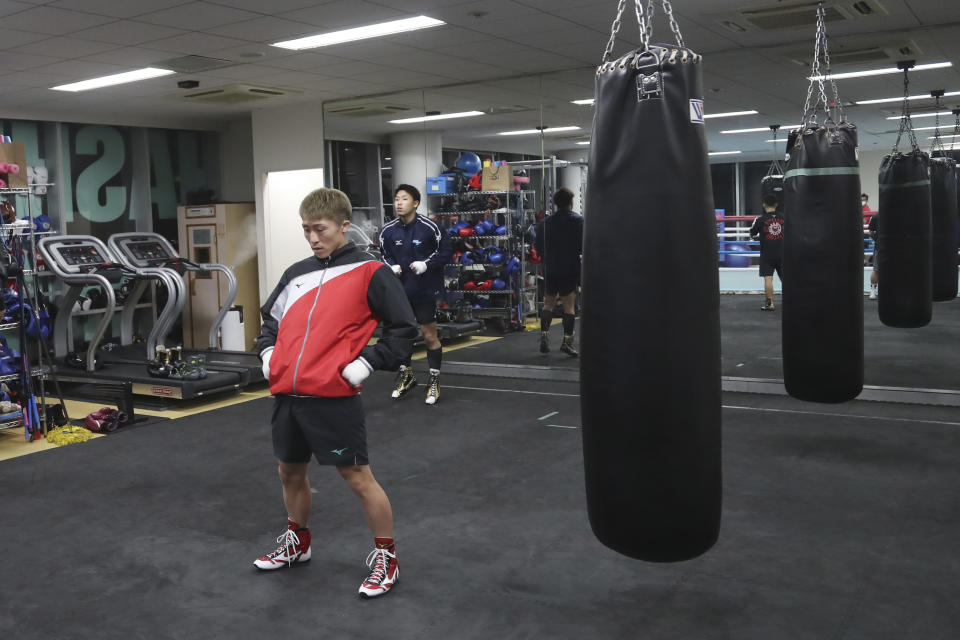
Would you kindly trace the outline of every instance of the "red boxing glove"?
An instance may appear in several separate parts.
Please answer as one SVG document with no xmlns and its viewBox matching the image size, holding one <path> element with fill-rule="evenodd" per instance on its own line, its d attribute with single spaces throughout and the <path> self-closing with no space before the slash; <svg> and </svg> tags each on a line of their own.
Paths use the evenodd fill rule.
<svg viewBox="0 0 960 640">
<path fill-rule="evenodd" d="M 477 285 L 477 289 L 480 290 L 491 290 L 493 285 L 493 284 L 492 280 L 486 280 L 481 284 Z"/>
<path fill-rule="evenodd" d="M 472 281 L 468 282 L 466 282 L 462 287 L 466 290 L 476 290 L 478 287 L 476 283 Z"/>
<path fill-rule="evenodd" d="M 470 236 L 475 234 L 474 229 L 471 227 L 465 227 L 460 229 L 458 233 L 462 237 Z"/>
</svg>

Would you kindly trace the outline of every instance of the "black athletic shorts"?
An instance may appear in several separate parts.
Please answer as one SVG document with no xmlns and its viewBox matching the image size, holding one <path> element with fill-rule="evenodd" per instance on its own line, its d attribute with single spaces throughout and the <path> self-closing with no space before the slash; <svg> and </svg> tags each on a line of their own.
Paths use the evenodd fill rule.
<svg viewBox="0 0 960 640">
<path fill-rule="evenodd" d="M 781 263 L 782 263 L 781 258 L 765 258 L 761 256 L 759 263 L 759 274 L 761 277 L 768 276 L 772 276 L 775 271 L 782 281 Z"/>
<path fill-rule="evenodd" d="M 271 423 L 274 453 L 278 461 L 292 463 L 307 463 L 313 455 L 320 465 L 365 465 L 369 463 L 367 449 L 364 413 L 359 395 L 333 398 L 284 395 L 276 395 Z"/>
<path fill-rule="evenodd" d="M 411 302 L 412 307 L 418 324 L 429 324 L 437 321 L 437 305 L 435 300 L 421 301 Z"/>
<path fill-rule="evenodd" d="M 570 274 L 563 274 L 555 275 L 547 273 L 545 277 L 544 292 L 545 295 L 557 295 L 564 296 L 576 291 L 579 285 L 580 277 L 578 273 Z"/>
</svg>

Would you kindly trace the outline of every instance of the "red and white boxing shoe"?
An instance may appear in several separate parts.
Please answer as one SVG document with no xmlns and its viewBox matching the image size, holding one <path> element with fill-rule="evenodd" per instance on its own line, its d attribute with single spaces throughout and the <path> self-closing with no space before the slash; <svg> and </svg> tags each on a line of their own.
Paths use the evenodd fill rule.
<svg viewBox="0 0 960 640">
<path fill-rule="evenodd" d="M 387 548 L 375 548 L 369 555 L 366 561 L 367 566 L 372 570 L 359 589 L 359 596 L 367 598 L 377 597 L 384 594 L 390 590 L 396 582 L 399 576 L 399 571 L 395 551 Z"/>
<path fill-rule="evenodd" d="M 296 563 L 308 562 L 311 558 L 310 534 L 308 529 L 294 528 L 289 529 L 276 539 L 280 546 L 270 554 L 260 557 L 252 564 L 260 570 L 272 570 L 291 566 Z"/>
</svg>

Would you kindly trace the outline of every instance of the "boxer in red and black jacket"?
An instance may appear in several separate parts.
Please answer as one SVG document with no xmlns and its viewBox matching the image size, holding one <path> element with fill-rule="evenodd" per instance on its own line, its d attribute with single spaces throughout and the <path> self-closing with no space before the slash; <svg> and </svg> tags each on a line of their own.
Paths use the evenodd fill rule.
<svg viewBox="0 0 960 640">
<path fill-rule="evenodd" d="M 312 456 L 321 464 L 334 465 L 360 500 L 374 539 L 374 549 L 366 560 L 371 572 L 358 591 L 362 597 L 375 597 L 388 592 L 399 576 L 393 537 L 393 516 L 389 499 L 370 471 L 363 409 L 359 395 L 362 383 L 375 369 L 396 369 L 410 354 L 417 331 L 414 317 L 404 291 L 391 270 L 347 241 L 351 205 L 346 195 L 335 189 L 317 189 L 305 198 L 299 209 L 304 235 L 315 254 L 289 267 L 261 310 L 263 325 L 257 345 L 275 402 L 272 417 L 272 437 L 288 517 L 287 530 L 277 539 L 281 546 L 253 563 L 260 570 L 272 570 L 308 561 L 311 556 L 311 535 L 307 524 L 313 500 L 306 468 Z M 373 346 L 368 343 L 379 323 L 383 324 L 382 337 Z"/>
</svg>

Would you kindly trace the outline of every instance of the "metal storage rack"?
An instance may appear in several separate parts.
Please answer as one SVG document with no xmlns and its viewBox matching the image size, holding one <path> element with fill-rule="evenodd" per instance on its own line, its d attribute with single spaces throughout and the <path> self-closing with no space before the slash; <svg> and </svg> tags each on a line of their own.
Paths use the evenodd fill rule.
<svg viewBox="0 0 960 640">
<path fill-rule="evenodd" d="M 473 226 L 484 220 L 492 220 L 496 227 L 505 226 L 508 231 L 503 235 L 451 236 L 455 252 L 459 245 L 476 243 L 476 250 L 485 246 L 498 246 L 507 257 L 503 262 L 494 264 L 484 262 L 466 265 L 455 262 L 448 263 L 444 270 L 445 280 L 449 282 L 452 278 L 456 285 L 446 287 L 447 294 L 455 294 L 470 303 L 470 315 L 487 323 L 499 325 L 500 331 L 521 330 L 525 327 L 526 304 L 524 292 L 536 288 L 526 286 L 528 265 L 523 237 L 528 214 L 535 212 L 535 207 L 529 205 L 535 200 L 536 192 L 529 190 L 516 191 L 485 191 L 454 194 L 428 194 L 428 215 L 437 219 L 446 231 L 453 223 L 462 220 Z M 463 289 L 459 287 L 461 277 L 472 273 L 483 275 L 485 280 L 499 277 L 509 285 L 503 290 L 483 290 Z M 469 199 L 496 197 L 504 199 L 498 208 L 467 208 Z M 502 275 L 510 256 L 518 257 L 520 264 L 520 272 L 509 276 Z M 436 210 L 432 203 L 439 203 L 440 198 L 454 199 L 453 207 Z"/>
<path fill-rule="evenodd" d="M 41 232 L 36 231 L 34 225 L 35 217 L 33 196 L 38 195 L 35 190 L 38 187 L 52 187 L 54 184 L 37 184 L 26 187 L 12 188 L 8 187 L 0 188 L 0 196 L 15 195 L 26 196 L 27 206 L 27 226 L 4 226 L 4 232 L 8 237 L 1 238 L 5 243 L 17 236 L 29 237 L 29 250 L 23 254 L 23 274 L 24 278 L 36 275 L 36 242 L 40 236 L 53 234 L 55 231 Z M 39 349 L 35 359 L 36 365 L 31 367 L 30 375 L 39 381 L 40 406 L 44 407 L 46 400 L 45 380 L 50 362 L 44 365 L 42 349 Z M 35 312 L 39 309 L 36 282 L 27 292 L 21 291 L 21 298 L 25 293 L 30 294 L 27 301 Z M 19 427 L 25 425 L 22 418 L 0 422 L 0 429 Z M 0 333 L 20 328 L 21 322 L 0 324 Z M 0 383 L 16 381 L 21 377 L 19 373 L 0 376 Z M 47 427 L 45 415 L 41 420 L 42 433 L 46 437 Z M 19 344 L 20 350 L 26 349 L 27 345 Z"/>
</svg>

